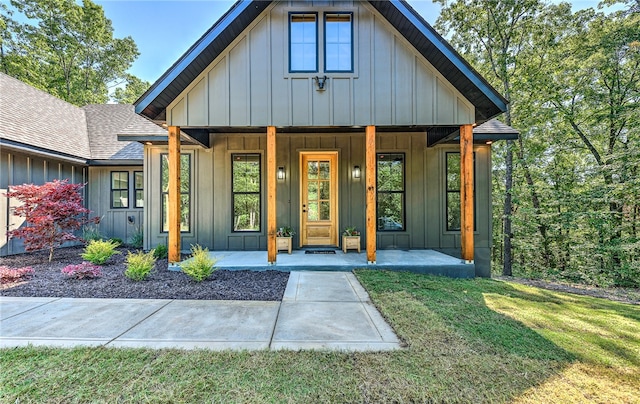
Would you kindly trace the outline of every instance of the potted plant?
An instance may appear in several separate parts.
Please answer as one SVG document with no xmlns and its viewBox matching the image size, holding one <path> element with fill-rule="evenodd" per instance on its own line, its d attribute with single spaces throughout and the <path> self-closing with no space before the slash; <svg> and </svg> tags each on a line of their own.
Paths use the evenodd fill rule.
<svg viewBox="0 0 640 404">
<path fill-rule="evenodd" d="M 283 250 L 287 250 L 290 255 L 292 252 L 292 238 L 296 233 L 292 228 L 288 226 L 284 226 L 279 228 L 276 233 L 276 250 L 278 251 Z"/>
<path fill-rule="evenodd" d="M 346 253 L 348 249 L 356 249 L 360 254 L 360 231 L 354 226 L 349 226 L 344 229 L 342 236 L 342 240 L 343 252 Z"/>
</svg>

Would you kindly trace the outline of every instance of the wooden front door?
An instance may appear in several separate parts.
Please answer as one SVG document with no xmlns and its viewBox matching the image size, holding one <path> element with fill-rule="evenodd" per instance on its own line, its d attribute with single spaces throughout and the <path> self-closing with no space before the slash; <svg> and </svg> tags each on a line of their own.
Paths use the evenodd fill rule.
<svg viewBox="0 0 640 404">
<path fill-rule="evenodd" d="M 337 152 L 301 152 L 300 157 L 301 171 L 301 234 L 300 241 L 302 246 L 338 246 L 338 226 L 337 163 Z"/>
</svg>

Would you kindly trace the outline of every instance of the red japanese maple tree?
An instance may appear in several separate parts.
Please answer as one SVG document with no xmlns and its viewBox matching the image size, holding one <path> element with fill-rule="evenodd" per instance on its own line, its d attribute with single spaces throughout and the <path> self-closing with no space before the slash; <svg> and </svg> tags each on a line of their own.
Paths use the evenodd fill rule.
<svg viewBox="0 0 640 404">
<path fill-rule="evenodd" d="M 42 185 L 26 184 L 11 187 L 5 195 L 10 198 L 14 198 L 21 202 L 20 206 L 13 208 L 12 213 L 17 216 L 23 217 L 29 225 L 9 231 L 9 237 L 23 238 L 26 251 L 49 249 L 49 261 L 52 260 L 54 249 L 69 241 L 80 240 L 73 233 L 89 222 L 97 222 L 97 218 L 89 220 L 87 216 L 90 210 L 84 207 L 80 191 L 85 184 L 71 184 L 66 180 L 53 180 Z"/>
</svg>

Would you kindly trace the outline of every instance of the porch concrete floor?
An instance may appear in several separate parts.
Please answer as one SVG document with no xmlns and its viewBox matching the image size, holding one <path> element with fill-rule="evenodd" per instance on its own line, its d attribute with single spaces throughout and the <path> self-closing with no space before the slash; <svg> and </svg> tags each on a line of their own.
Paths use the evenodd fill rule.
<svg viewBox="0 0 640 404">
<path fill-rule="evenodd" d="M 251 269 L 260 271 L 265 270 L 296 271 L 302 270 L 325 271 L 350 271 L 361 268 L 410 271 L 415 273 L 439 275 L 457 278 L 473 278 L 475 274 L 475 264 L 466 264 L 460 259 L 432 250 L 378 250 L 376 264 L 368 264 L 365 250 L 360 253 L 349 250 L 346 254 L 337 249 L 335 254 L 306 254 L 304 250 L 294 250 L 290 255 L 285 252 L 279 252 L 276 259 L 276 263 L 272 265 L 267 262 L 267 251 L 214 251 L 209 254 L 217 260 L 216 267 L 220 269 L 233 270 Z"/>
</svg>

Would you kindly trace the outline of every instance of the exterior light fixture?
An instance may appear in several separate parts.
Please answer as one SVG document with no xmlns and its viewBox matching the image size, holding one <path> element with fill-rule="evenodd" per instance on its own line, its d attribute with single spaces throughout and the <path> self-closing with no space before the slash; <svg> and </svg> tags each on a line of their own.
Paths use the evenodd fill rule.
<svg viewBox="0 0 640 404">
<path fill-rule="evenodd" d="M 326 80 L 327 82 L 327 77 L 326 75 L 323 77 L 316 76 L 315 79 L 317 85 L 317 89 L 321 91 L 325 90 Z"/>
<path fill-rule="evenodd" d="M 286 177 L 285 168 L 284 166 L 279 166 L 277 170 L 277 180 L 280 181 L 284 181 Z"/>
<path fill-rule="evenodd" d="M 357 165 L 353 167 L 352 173 L 352 177 L 355 179 L 360 179 L 361 177 L 361 171 L 360 166 Z"/>
<path fill-rule="evenodd" d="M 491 145 L 493 142 L 490 140 L 486 141 L 487 146 L 488 145 Z"/>
</svg>

